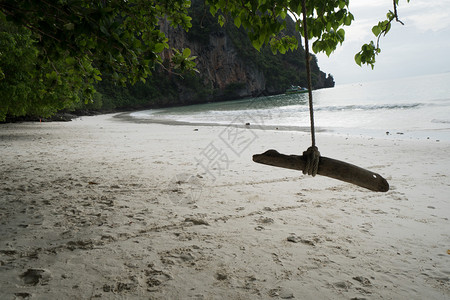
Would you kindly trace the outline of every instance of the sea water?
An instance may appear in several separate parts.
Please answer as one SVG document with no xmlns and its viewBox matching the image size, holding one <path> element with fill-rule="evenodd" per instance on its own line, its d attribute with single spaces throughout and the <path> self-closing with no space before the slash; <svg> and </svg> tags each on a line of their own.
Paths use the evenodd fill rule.
<svg viewBox="0 0 450 300">
<path fill-rule="evenodd" d="M 440 74 L 384 81 L 339 85 L 333 88 L 314 90 L 313 95 L 315 125 L 317 130 L 347 135 L 360 135 L 376 137 L 380 136 L 411 139 L 428 139 L 450 141 L 450 73 Z M 308 103 L 308 94 L 302 94 L 280 95 L 239 100 L 135 112 L 131 114 L 132 118 L 149 120 L 155 122 L 163 122 L 220 125 L 245 125 L 246 123 L 263 128 L 285 130 L 307 130 L 310 125 L 310 119 Z"/>
</svg>

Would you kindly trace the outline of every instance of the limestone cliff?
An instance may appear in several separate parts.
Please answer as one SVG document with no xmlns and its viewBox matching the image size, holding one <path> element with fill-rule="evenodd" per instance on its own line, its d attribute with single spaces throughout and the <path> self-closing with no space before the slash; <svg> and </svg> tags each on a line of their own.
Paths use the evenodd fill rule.
<svg viewBox="0 0 450 300">
<path fill-rule="evenodd" d="M 171 42 L 171 46 L 177 49 L 190 48 L 193 56 L 197 56 L 196 62 L 199 72 L 199 76 L 204 87 L 212 91 L 215 91 L 214 96 L 221 99 L 226 93 L 227 89 L 234 85 L 233 96 L 240 97 L 245 97 L 259 94 L 266 89 L 266 82 L 265 77 L 262 71 L 249 64 L 240 56 L 229 37 L 225 32 L 216 32 L 209 36 L 209 42 L 206 44 L 188 39 L 188 34 L 182 30 L 178 29 L 174 29 L 164 22 L 161 27 Z M 167 59 L 169 50 L 165 54 Z"/>
<path fill-rule="evenodd" d="M 107 80 L 98 83 L 97 90 L 101 95 L 102 107 L 113 109 L 134 109 L 184 105 L 282 93 L 291 85 L 307 86 L 304 56 L 304 51 L 301 45 L 294 51 L 289 51 L 285 54 L 273 55 L 268 47 L 263 47 L 260 52 L 254 49 L 249 40 L 245 31 L 235 27 L 232 21 L 227 22 L 223 28 L 219 26 L 216 19 L 212 16 L 202 0 L 194 0 L 189 14 L 192 18 L 192 27 L 187 33 L 182 29 L 173 27 L 166 21 L 162 20 L 159 27 L 167 35 L 171 49 L 177 49 L 190 48 L 192 55 L 197 56 L 196 63 L 200 74 L 185 74 L 181 76 L 171 69 L 168 63 L 172 50 L 167 50 L 163 53 L 164 65 L 154 72 L 145 83 L 138 82 L 135 86 L 119 87 Z M 327 75 L 318 68 L 317 59 L 313 56 L 311 63 L 313 87 L 316 89 L 335 86 L 332 75 Z M 291 20 L 287 25 L 286 34 L 295 35 L 295 23 Z"/>
<path fill-rule="evenodd" d="M 306 80 L 304 60 L 304 51 L 300 44 L 298 50 L 283 55 L 279 54 L 273 55 L 269 49 L 262 49 L 260 53 L 252 47 L 243 29 L 237 29 L 233 24 L 222 27 L 218 26 L 216 21 L 203 7 L 203 1 L 194 1 L 191 12 L 193 28 L 187 33 L 181 29 L 175 29 L 169 25 L 167 21 L 161 22 L 161 28 L 168 38 L 172 47 L 177 49 L 190 48 L 196 58 L 197 68 L 200 72 L 198 79 L 206 92 L 201 95 L 207 99 L 197 99 L 196 91 L 193 91 L 191 86 L 187 85 L 181 80 L 177 81 L 180 102 L 198 102 L 231 99 L 262 95 L 282 93 L 291 84 L 306 86 Z M 334 86 L 334 81 L 332 77 L 319 70 L 315 56 L 311 63 L 313 75 L 313 85 L 315 89 Z M 292 21 L 288 29 L 290 34 L 295 34 Z M 166 59 L 170 54 L 170 49 L 163 54 Z"/>
</svg>

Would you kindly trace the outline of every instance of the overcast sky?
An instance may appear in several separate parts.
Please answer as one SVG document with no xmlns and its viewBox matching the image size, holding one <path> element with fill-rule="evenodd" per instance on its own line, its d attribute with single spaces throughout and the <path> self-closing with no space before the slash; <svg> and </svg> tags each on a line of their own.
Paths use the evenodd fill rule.
<svg viewBox="0 0 450 300">
<path fill-rule="evenodd" d="M 319 65 L 322 71 L 332 74 L 337 85 L 342 84 L 415 76 L 439 73 L 450 72 L 450 0 L 412 0 L 408 4 L 406 0 L 401 0 L 398 9 L 399 18 L 405 25 L 394 23 L 389 34 L 380 40 L 381 53 L 377 57 L 377 61 L 374 70 L 367 66 L 359 67 L 354 61 L 354 55 L 359 52 L 363 44 L 376 39 L 371 31 L 372 27 L 385 18 L 386 13 L 393 8 L 393 0 L 350 0 L 350 10 L 355 18 L 351 26 L 346 28 L 346 36 L 343 45 L 328 57 L 324 54 L 317 54 Z"/>
</svg>

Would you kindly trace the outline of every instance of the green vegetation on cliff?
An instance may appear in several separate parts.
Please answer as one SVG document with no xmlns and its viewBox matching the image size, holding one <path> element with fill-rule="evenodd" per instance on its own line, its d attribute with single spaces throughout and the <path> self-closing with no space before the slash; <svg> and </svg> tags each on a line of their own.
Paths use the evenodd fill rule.
<svg viewBox="0 0 450 300">
<path fill-rule="evenodd" d="M 234 99 L 252 96 L 282 93 L 292 84 L 306 86 L 307 82 L 305 70 L 304 51 L 300 44 L 297 50 L 287 52 L 283 55 L 273 54 L 269 46 L 263 46 L 259 51 L 254 48 L 245 31 L 242 27 L 238 29 L 233 23 L 228 22 L 222 27 L 218 24 L 217 19 L 211 15 L 204 1 L 193 1 L 192 5 L 188 12 L 192 19 L 192 26 L 187 33 L 178 30 L 176 39 L 186 38 L 188 47 L 194 46 L 202 52 L 207 52 L 212 48 L 211 39 L 217 37 L 225 37 L 230 40 L 239 59 L 247 64 L 249 69 L 262 73 L 264 81 L 263 88 L 242 94 L 241 91 L 246 89 L 248 83 L 239 79 L 232 81 L 222 88 L 214 87 L 214 79 L 209 77 L 199 66 L 200 74 L 194 74 L 190 73 L 179 76 L 170 73 L 165 69 L 159 68 L 145 84 L 139 83 L 133 86 L 121 87 L 112 85 L 110 81 L 105 80 L 97 85 L 97 90 L 101 93 L 106 105 L 104 109 L 123 109 L 193 104 L 198 103 Z M 331 75 L 327 76 L 319 69 L 315 55 L 311 63 L 313 84 L 314 88 L 334 87 L 334 81 Z M 296 35 L 295 26 L 293 20 L 288 20 L 287 27 L 283 34 L 288 35 Z"/>
</svg>

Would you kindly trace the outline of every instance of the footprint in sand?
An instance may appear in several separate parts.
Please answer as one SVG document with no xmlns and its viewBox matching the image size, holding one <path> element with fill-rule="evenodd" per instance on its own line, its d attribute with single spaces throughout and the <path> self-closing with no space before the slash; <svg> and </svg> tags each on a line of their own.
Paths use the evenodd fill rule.
<svg viewBox="0 0 450 300">
<path fill-rule="evenodd" d="M 149 291 L 153 291 L 155 289 L 159 286 L 163 284 L 167 281 L 172 279 L 173 277 L 171 274 L 165 271 L 156 269 L 151 265 L 149 265 L 149 269 L 144 271 L 147 278 L 146 281 L 148 288 Z"/>
<path fill-rule="evenodd" d="M 40 269 L 28 269 L 27 271 L 20 275 L 25 285 L 30 285 L 35 286 L 39 284 L 42 285 L 47 285 L 51 278 L 51 274 L 48 270 Z"/>
</svg>

